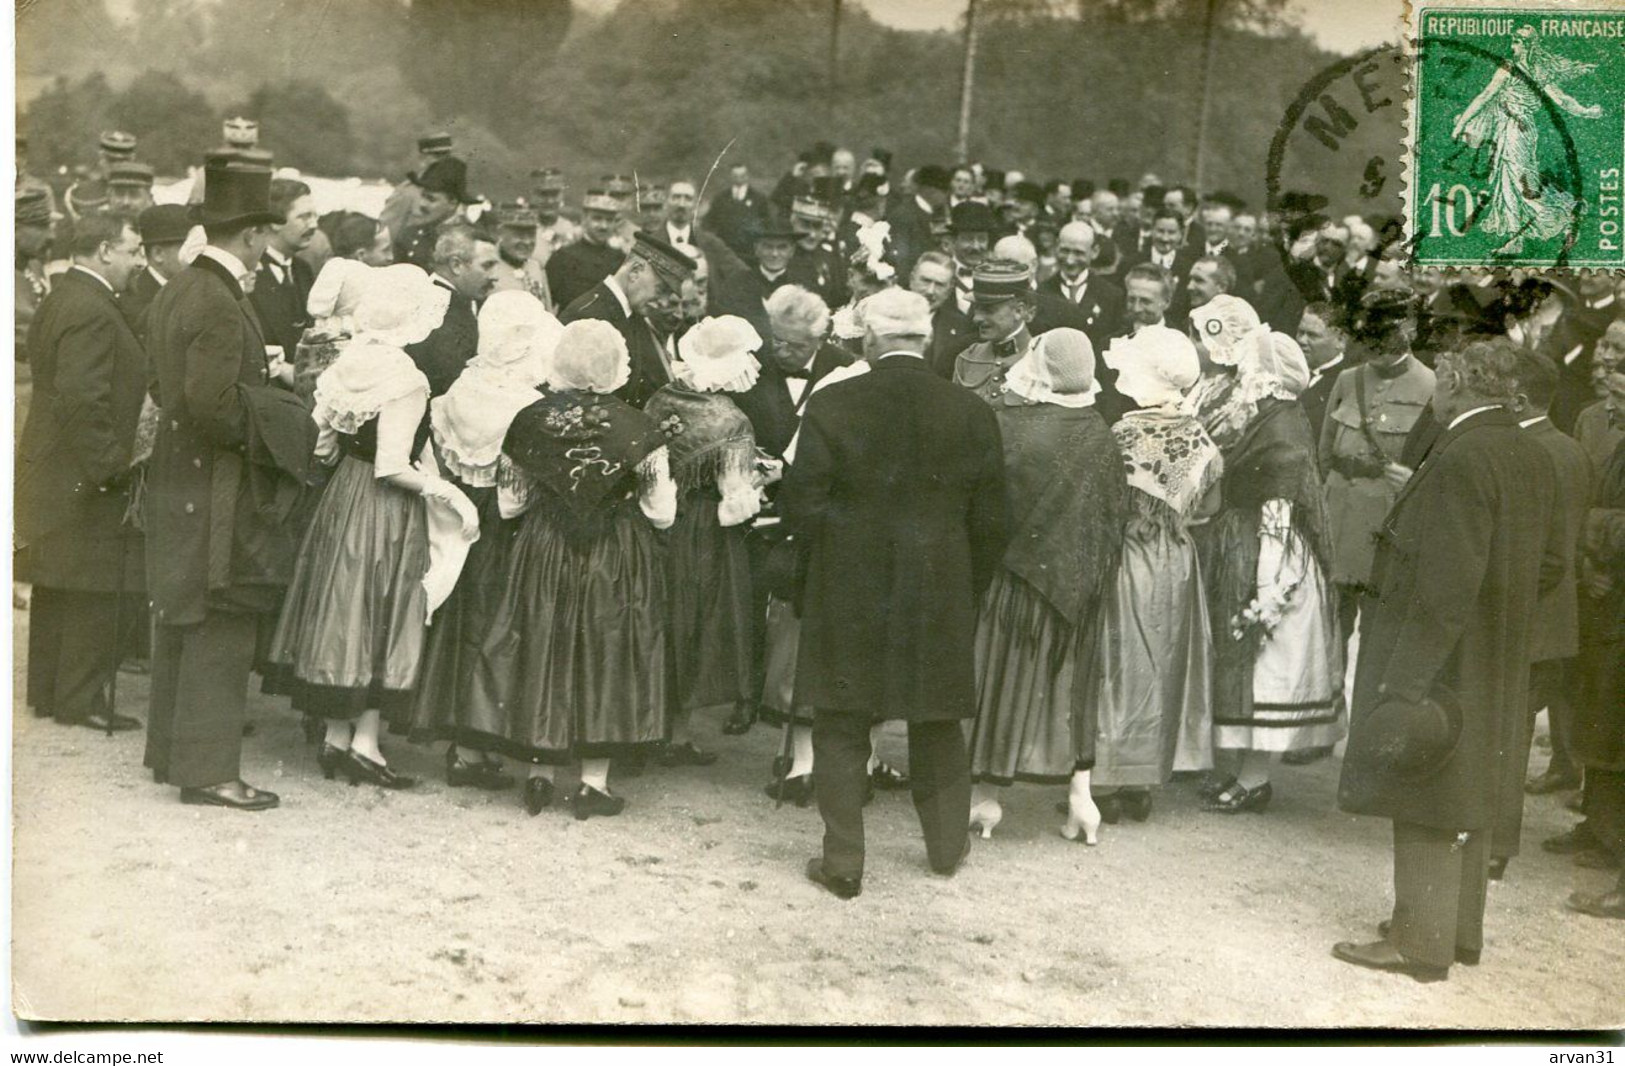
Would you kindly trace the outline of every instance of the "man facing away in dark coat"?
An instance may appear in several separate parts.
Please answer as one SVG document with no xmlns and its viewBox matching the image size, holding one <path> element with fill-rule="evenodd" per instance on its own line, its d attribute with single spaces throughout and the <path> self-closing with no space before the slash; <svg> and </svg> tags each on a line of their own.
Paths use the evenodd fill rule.
<svg viewBox="0 0 1625 1066">
<path fill-rule="evenodd" d="M 923 357 L 931 336 L 931 315 L 924 297 L 892 288 L 868 298 L 862 305 L 869 373 L 830 385 L 808 402 L 793 463 L 779 497 L 785 520 L 806 559 L 795 701 L 814 708 L 815 791 L 825 827 L 823 854 L 808 862 L 807 877 L 844 899 L 860 893 L 864 858 L 863 807 L 873 721 L 907 720 L 912 788 L 932 871 L 952 876 L 968 849 L 969 761 L 960 722 L 975 715 L 973 644 L 976 607 L 1001 557 L 1007 535 L 1000 438 L 991 408 L 978 397 L 931 374 Z"/>
<path fill-rule="evenodd" d="M 72 264 L 41 303 L 28 333 L 27 346 L 34 391 L 18 453 L 16 495 L 20 575 L 34 583 L 28 653 L 28 700 L 37 715 L 110 732 L 139 728 L 140 721 L 116 713 L 106 700 L 123 634 L 136 619 L 142 588 L 142 539 L 126 524 L 137 432 L 148 375 L 145 355 L 114 294 L 145 266 L 140 238 L 126 220 L 99 213 L 79 220 L 71 246 Z"/>
<path fill-rule="evenodd" d="M 1499 880 L 1509 859 L 1519 854 L 1525 789 L 1534 720 L 1543 707 L 1548 711 L 1554 763 L 1564 765 L 1572 746 L 1572 724 L 1565 681 L 1566 672 L 1579 649 L 1579 596 L 1576 555 L 1590 501 L 1593 476 L 1591 462 L 1581 445 L 1554 425 L 1548 414 L 1558 389 L 1559 371 L 1549 359 L 1536 351 L 1522 350 L 1517 371 L 1518 394 L 1511 407 L 1523 431 L 1544 448 L 1554 464 L 1556 499 L 1554 515 L 1559 522 L 1558 548 L 1562 561 L 1562 577 L 1556 586 L 1541 596 L 1534 626 L 1527 717 L 1521 723 L 1523 728 L 1506 764 L 1497 819 L 1491 842 L 1490 878 Z M 1577 773 L 1569 787 L 1580 784 Z"/>
<path fill-rule="evenodd" d="M 203 252 L 160 291 L 150 309 L 148 340 L 160 413 L 146 502 L 147 572 L 155 624 L 151 709 L 145 762 L 158 782 L 179 786 L 182 802 L 254 811 L 278 806 L 277 795 L 249 786 L 239 778 L 243 714 L 259 616 L 278 608 L 297 548 L 289 517 L 309 468 L 317 430 L 308 409 L 291 390 L 292 364 L 283 364 L 281 382 L 271 379 L 264 337 L 242 289 L 283 216 L 269 207 L 270 168 L 231 162 L 210 169 L 197 218 L 209 238 Z"/>
<path fill-rule="evenodd" d="M 1514 399 L 1519 351 L 1499 339 L 1472 343 L 1439 359 L 1433 405 L 1444 431 L 1396 500 L 1379 534 L 1370 596 L 1363 605 L 1360 649 L 1339 801 L 1345 811 L 1393 820 L 1395 906 L 1374 943 L 1337 943 L 1332 953 L 1345 962 L 1429 981 L 1444 979 L 1453 960 L 1475 964 L 1481 951 L 1489 845 L 1505 765 L 1522 729 L 1539 596 L 1560 580 L 1553 467 L 1545 451 L 1504 407 Z"/>
</svg>

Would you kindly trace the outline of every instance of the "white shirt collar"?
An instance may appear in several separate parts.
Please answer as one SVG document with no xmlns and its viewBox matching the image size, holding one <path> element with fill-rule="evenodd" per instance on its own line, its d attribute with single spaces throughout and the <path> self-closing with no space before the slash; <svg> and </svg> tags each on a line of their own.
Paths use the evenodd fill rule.
<svg viewBox="0 0 1625 1066">
<path fill-rule="evenodd" d="M 683 227 L 679 227 L 667 221 L 666 226 L 669 244 L 692 244 L 692 224 Z"/>
<path fill-rule="evenodd" d="M 630 318 L 632 313 L 628 297 L 612 273 L 604 279 L 604 283 L 615 298 L 624 314 Z"/>
<path fill-rule="evenodd" d="M 1460 424 L 1467 419 L 1479 413 L 1496 409 L 1499 405 L 1490 404 L 1476 407 L 1460 414 L 1453 419 L 1447 427 L 1447 430 L 1456 428 Z"/>
<path fill-rule="evenodd" d="M 1331 360 L 1312 371 L 1312 378 L 1319 379 L 1341 366 L 1345 358 L 1345 353 L 1340 353 Z"/>
<path fill-rule="evenodd" d="M 149 264 L 147 270 L 150 276 L 161 286 L 166 285 L 168 280 L 164 275 L 160 273 L 157 269 Z"/>
<path fill-rule="evenodd" d="M 291 258 L 278 250 L 273 246 L 267 245 L 264 254 L 270 261 L 280 267 L 287 267 L 291 262 Z"/>
<path fill-rule="evenodd" d="M 897 356 L 906 356 L 917 359 L 924 360 L 925 357 L 923 353 L 907 351 L 908 350 L 896 350 L 883 353 L 875 358 L 877 363 L 879 360 Z"/>
<path fill-rule="evenodd" d="M 922 211 L 928 214 L 934 213 L 930 203 L 925 200 L 922 196 L 916 194 L 916 204 Z"/>
<path fill-rule="evenodd" d="M 206 245 L 198 254 L 211 258 L 222 266 L 241 284 L 242 280 L 251 273 L 239 258 L 231 253 L 212 245 Z"/>
<path fill-rule="evenodd" d="M 1520 428 L 1529 428 L 1542 421 L 1546 420 L 1548 416 L 1543 414 L 1538 416 L 1520 421 L 1519 424 Z"/>
<path fill-rule="evenodd" d="M 1062 274 L 1060 280 L 1063 287 L 1070 292 L 1086 285 L 1089 279 L 1089 271 L 1087 268 L 1079 274 L 1076 279 L 1069 280 Z"/>
<path fill-rule="evenodd" d="M 93 278 L 105 287 L 108 291 L 116 294 L 116 291 L 110 282 L 100 274 L 93 270 L 78 264 L 74 264 L 69 268 L 72 270 L 77 270 Z"/>
</svg>

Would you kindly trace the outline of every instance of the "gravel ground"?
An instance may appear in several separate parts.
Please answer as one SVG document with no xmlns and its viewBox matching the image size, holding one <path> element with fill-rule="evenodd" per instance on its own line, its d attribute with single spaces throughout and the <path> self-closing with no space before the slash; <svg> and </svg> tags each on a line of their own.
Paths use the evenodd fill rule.
<svg viewBox="0 0 1625 1066">
<path fill-rule="evenodd" d="M 882 794 L 868 810 L 869 867 L 861 899 L 842 903 L 801 879 L 821 836 L 816 810 L 774 809 L 761 793 L 778 734 L 762 726 L 744 738 L 702 737 L 723 755 L 711 769 L 660 770 L 611 784 L 630 800 L 623 817 L 576 823 L 563 808 L 527 818 L 516 794 L 447 789 L 435 749 L 390 746 L 391 761 L 424 781 L 400 794 L 324 781 L 287 705 L 255 695 L 250 708 L 258 733 L 244 742 L 245 779 L 282 793 L 281 810 L 255 815 L 183 806 L 142 769 L 140 732 L 110 738 L 17 713 L 14 724 L 14 1009 L 25 1019 L 96 1020 L 1026 1024 L 1600 1028 L 1625 1023 L 1625 959 L 1619 926 L 1565 912 L 1560 902 L 1574 888 L 1601 889 L 1612 875 L 1577 869 L 1535 846 L 1575 820 L 1552 796 L 1529 801 L 1526 853 L 1491 890 L 1484 964 L 1428 986 L 1339 964 L 1328 953 L 1336 939 L 1367 939 L 1390 905 L 1389 826 L 1335 811 L 1336 761 L 1275 770 L 1276 801 L 1264 816 L 1203 815 L 1188 785 L 1161 790 L 1151 822 L 1104 827 L 1098 849 L 1062 840 L 1053 806 L 1065 790 L 1018 786 L 1006 800 L 1006 820 L 953 880 L 930 876 L 907 795 Z M 121 709 L 146 718 L 146 678 L 121 676 Z M 15 612 L 19 702 L 27 612 Z M 881 754 L 903 763 L 906 744 L 895 726 Z"/>
</svg>

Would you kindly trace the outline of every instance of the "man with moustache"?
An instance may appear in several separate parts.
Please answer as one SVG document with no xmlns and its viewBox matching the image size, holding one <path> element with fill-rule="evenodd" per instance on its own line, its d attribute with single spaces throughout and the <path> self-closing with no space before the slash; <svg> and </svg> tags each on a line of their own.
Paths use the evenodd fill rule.
<svg viewBox="0 0 1625 1066">
<path fill-rule="evenodd" d="M 492 212 L 495 220 L 494 241 L 500 261 L 495 288 L 509 288 L 524 291 L 537 298 L 550 313 L 555 309 L 543 267 L 536 258 L 540 219 L 529 206 L 520 201 L 503 205 Z"/>
<path fill-rule="evenodd" d="M 533 170 L 531 205 L 538 218 L 538 229 L 534 258 L 544 268 L 554 253 L 579 239 L 582 231 L 579 225 L 563 214 L 563 200 L 566 184 L 563 173 L 558 168 L 546 167 Z"/>
<path fill-rule="evenodd" d="M 734 164 L 729 168 L 729 185 L 713 197 L 703 221 L 703 227 L 718 236 L 741 258 L 749 258 L 756 234 L 767 217 L 770 206 L 766 197 L 751 185 L 749 168 L 744 164 Z"/>
<path fill-rule="evenodd" d="M 305 329 L 311 322 L 305 305 L 315 277 L 310 267 L 298 254 L 309 246 L 317 230 L 318 217 L 309 186 L 299 180 L 275 179 L 271 182 L 270 203 L 272 211 L 283 214 L 285 221 L 272 229 L 271 238 L 255 271 L 253 288 L 249 297 L 269 344 L 282 350 L 283 357 L 291 361 Z"/>
<path fill-rule="evenodd" d="M 796 232 L 790 221 L 777 211 L 769 211 L 755 225 L 751 247 L 755 266 L 735 274 L 725 282 L 715 285 L 717 309 L 722 313 L 743 316 L 764 338 L 770 334 L 770 326 L 764 304 L 778 287 L 795 282 L 788 271 L 795 251 Z"/>
<path fill-rule="evenodd" d="M 966 316 L 971 315 L 973 280 L 976 267 L 987 255 L 999 225 L 995 212 L 983 203 L 972 201 L 955 206 L 949 213 L 949 231 L 954 273 L 953 303 L 959 313 Z"/>
<path fill-rule="evenodd" d="M 723 240 L 699 227 L 694 219 L 698 193 L 693 183 L 687 180 L 676 180 L 666 188 L 663 217 L 658 224 L 647 231 L 674 247 L 695 247 L 704 255 L 712 278 L 720 282 L 746 269 L 744 264 Z"/>
<path fill-rule="evenodd" d="M 72 264 L 41 303 L 28 333 L 26 350 L 34 388 L 18 451 L 16 492 L 19 578 L 33 582 L 28 655 L 28 699 L 36 715 L 109 733 L 140 728 L 140 721 L 117 713 L 107 700 L 122 643 L 141 604 L 142 539 L 126 525 L 138 424 L 146 391 L 149 363 L 115 295 L 145 264 L 139 234 L 123 217 L 101 213 L 78 220 L 70 248 Z"/>
<path fill-rule="evenodd" d="M 1000 403 L 1005 389 L 1005 378 L 1009 371 L 1026 353 L 1032 342 L 1029 326 L 1035 310 L 1036 297 L 1030 267 L 1014 260 L 990 258 L 982 261 L 975 271 L 972 314 L 980 340 L 960 353 L 956 360 L 953 381 L 970 390 L 990 405 Z"/>
<path fill-rule="evenodd" d="M 1184 316 L 1193 306 L 1185 291 L 1185 283 L 1197 255 L 1185 247 L 1181 215 L 1175 210 L 1164 208 L 1157 211 L 1152 224 L 1149 241 L 1145 251 L 1139 255 L 1128 257 L 1125 264 L 1128 270 L 1144 262 L 1155 265 L 1168 272 L 1171 286 L 1165 311 L 1174 322 L 1176 328 L 1184 328 Z"/>
<path fill-rule="evenodd" d="M 431 282 L 449 292 L 448 306 L 440 325 L 422 341 L 406 347 L 406 352 L 428 380 L 432 396 L 439 396 L 449 389 L 476 353 L 478 342 L 477 308 L 494 287 L 500 260 L 494 243 L 482 237 L 469 225 L 443 228 L 436 241 Z"/>
<path fill-rule="evenodd" d="M 558 306 L 564 309 L 616 270 L 626 256 L 610 244 L 620 222 L 622 204 L 603 187 L 588 190 L 583 200 L 582 231 L 580 239 L 555 251 L 546 266 L 549 288 Z"/>
<path fill-rule="evenodd" d="M 467 191 L 467 164 L 455 156 L 445 155 L 434 159 L 422 172 L 410 177 L 418 190 L 418 199 L 405 229 L 397 239 L 397 262 L 411 263 L 427 271 L 433 271 L 436 246 L 440 228 L 451 223 L 466 205 L 476 201 Z"/>
<path fill-rule="evenodd" d="M 957 355 L 977 340 L 976 326 L 970 316 L 960 312 L 952 298 L 955 284 L 954 262 L 946 253 L 938 251 L 925 252 L 916 262 L 909 283 L 910 290 L 926 298 L 932 314 L 933 332 L 926 356 L 929 368 L 941 378 L 952 380 Z"/>
</svg>

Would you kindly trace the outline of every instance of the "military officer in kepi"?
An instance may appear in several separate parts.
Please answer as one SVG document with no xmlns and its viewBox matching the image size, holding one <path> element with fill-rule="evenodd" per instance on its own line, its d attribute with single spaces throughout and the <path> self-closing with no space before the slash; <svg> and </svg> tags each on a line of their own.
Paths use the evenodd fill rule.
<svg viewBox="0 0 1625 1066">
<path fill-rule="evenodd" d="M 621 203 L 604 188 L 595 188 L 588 191 L 583 200 L 583 222 L 581 239 L 557 250 L 546 264 L 547 281 L 557 307 L 565 308 L 617 270 L 626 254 L 612 246 L 611 240 L 620 221 Z"/>
</svg>

